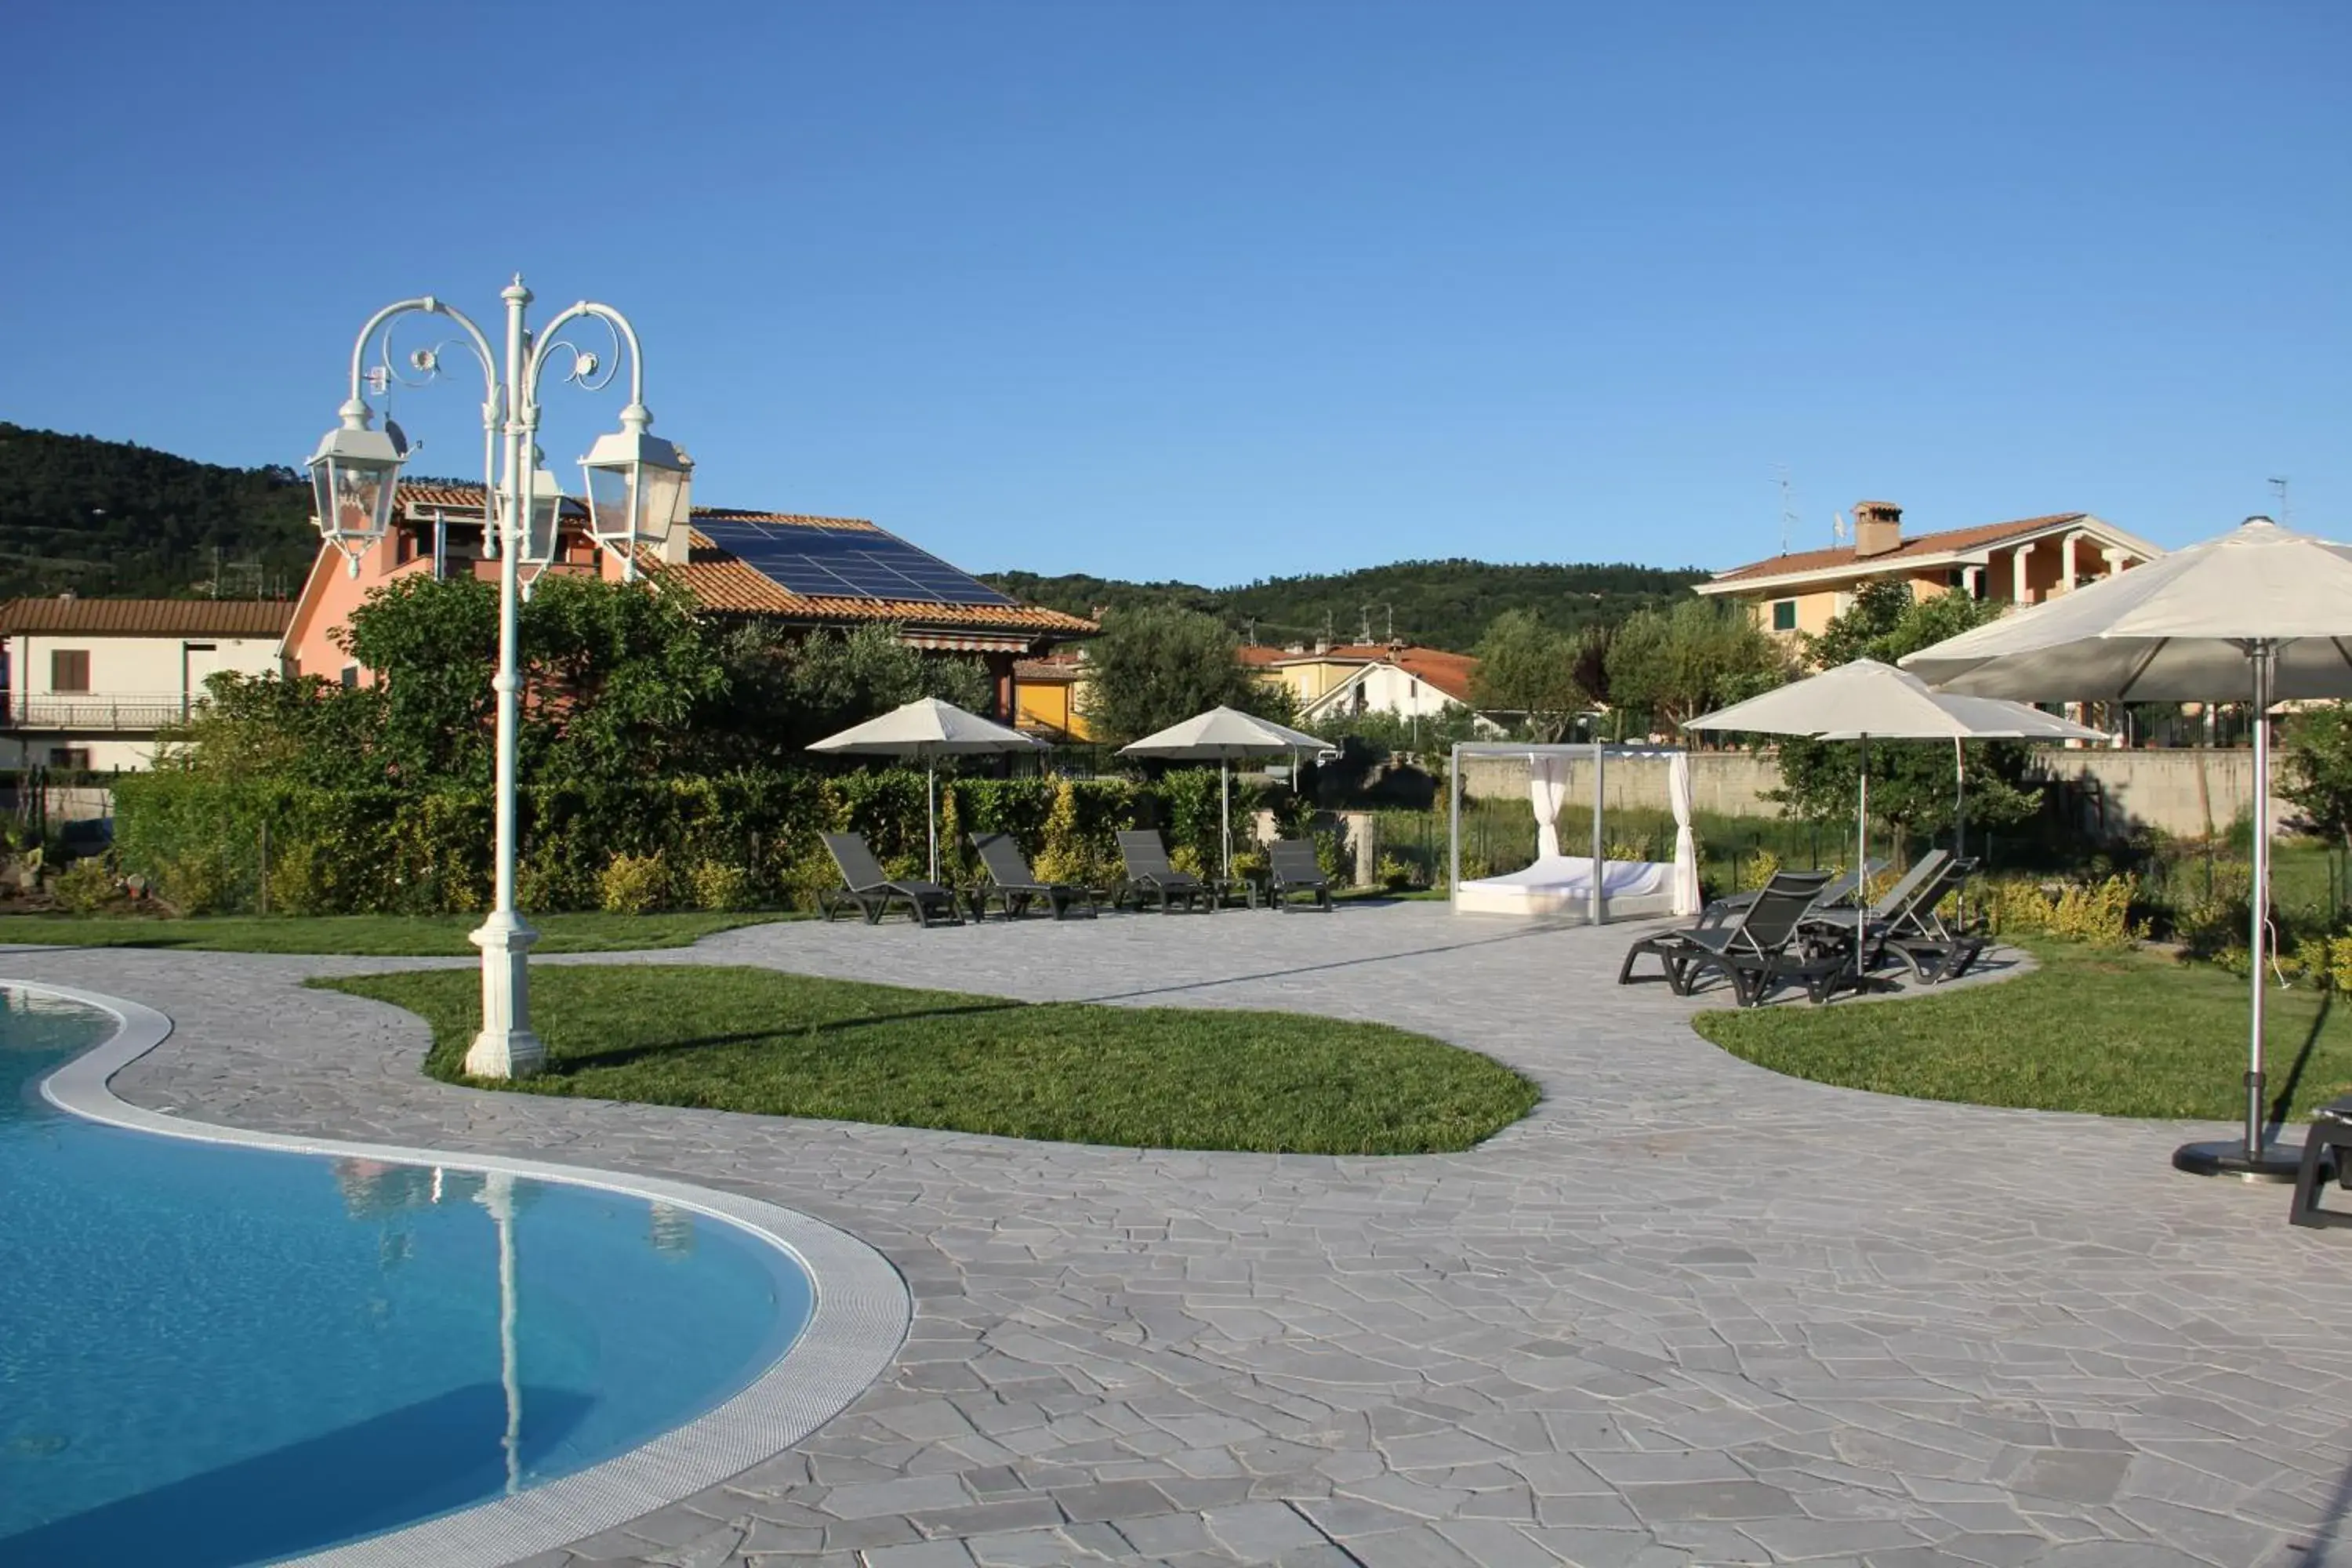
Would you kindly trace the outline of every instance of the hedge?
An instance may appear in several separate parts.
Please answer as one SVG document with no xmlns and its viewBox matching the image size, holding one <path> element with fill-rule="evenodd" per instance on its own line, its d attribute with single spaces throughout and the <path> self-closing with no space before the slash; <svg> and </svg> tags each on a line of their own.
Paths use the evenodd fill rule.
<svg viewBox="0 0 2352 1568">
<path fill-rule="evenodd" d="M 771 770 L 626 784 L 528 786 L 519 792 L 518 904 L 525 910 L 806 905 L 838 879 L 816 835 L 827 831 L 858 831 L 894 874 L 920 874 L 926 858 L 923 773 L 895 769 L 836 773 Z M 373 788 L 334 790 L 157 772 L 121 777 L 115 789 L 115 853 L 120 871 L 144 875 L 183 912 L 417 913 L 480 911 L 490 903 L 493 808 L 489 793 Z M 940 821 L 944 878 L 962 883 L 979 874 L 965 833 L 1010 831 L 1043 877 L 1105 883 L 1119 868 L 1114 832 L 1131 826 L 1160 828 L 1178 864 L 1202 868 L 1214 864 L 1218 817 L 1215 772 L 1187 768 L 1157 780 L 943 779 Z M 1256 780 L 1235 782 L 1236 835 L 1270 792 Z"/>
</svg>

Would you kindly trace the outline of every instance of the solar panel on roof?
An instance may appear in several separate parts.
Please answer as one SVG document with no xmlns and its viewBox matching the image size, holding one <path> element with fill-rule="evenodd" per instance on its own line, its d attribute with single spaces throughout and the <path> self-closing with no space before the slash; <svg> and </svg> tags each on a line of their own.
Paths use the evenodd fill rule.
<svg viewBox="0 0 2352 1568">
<path fill-rule="evenodd" d="M 701 518 L 695 525 L 716 544 L 794 594 L 972 605 L 1012 605 L 1016 602 L 933 555 L 881 531 L 830 528 L 818 525 L 762 523 L 750 519 Z"/>
</svg>

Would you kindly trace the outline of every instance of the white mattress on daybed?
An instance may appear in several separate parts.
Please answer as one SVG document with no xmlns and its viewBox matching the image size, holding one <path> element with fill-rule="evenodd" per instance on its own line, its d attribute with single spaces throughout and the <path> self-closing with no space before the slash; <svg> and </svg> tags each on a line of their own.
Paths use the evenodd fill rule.
<svg viewBox="0 0 2352 1568">
<path fill-rule="evenodd" d="M 1583 918 L 1589 916 L 1593 863 L 1590 857 L 1556 856 L 1542 858 L 1520 871 L 1461 883 L 1454 900 L 1456 911 L 1535 917 Z M 1673 863 L 1603 861 L 1604 917 L 1611 919 L 1645 918 L 1673 913 Z"/>
</svg>

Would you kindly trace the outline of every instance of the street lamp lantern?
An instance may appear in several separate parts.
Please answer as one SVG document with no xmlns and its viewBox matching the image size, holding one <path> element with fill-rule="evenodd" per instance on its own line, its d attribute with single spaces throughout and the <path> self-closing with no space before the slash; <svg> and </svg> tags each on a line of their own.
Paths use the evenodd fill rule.
<svg viewBox="0 0 2352 1568">
<path fill-rule="evenodd" d="M 326 542 L 343 553 L 351 576 L 358 575 L 361 556 L 388 532 L 403 456 L 389 433 L 370 428 L 371 410 L 355 397 L 341 409 L 341 424 L 325 436 L 309 463 L 313 483 L 318 524 Z"/>
<path fill-rule="evenodd" d="M 541 571 L 557 556 L 562 509 L 566 500 L 557 477 L 542 465 L 535 468 L 528 494 L 528 528 L 520 545 L 519 566 L 526 570 Z M 516 499 L 509 489 L 501 492 L 501 505 L 508 518 L 514 514 Z M 511 521 L 506 523 L 501 531 L 511 538 L 513 531 Z"/>
<path fill-rule="evenodd" d="M 529 1022 L 528 953 L 538 937 L 516 908 L 517 785 L 520 694 L 519 605 L 530 584 L 558 556 L 564 493 L 534 444 L 546 372 L 592 393 L 607 385 L 626 354 L 631 389 L 619 433 L 601 438 L 583 464 L 589 479 L 591 529 L 600 545 L 618 544 L 632 563 L 635 542 L 684 521 L 688 461 L 668 441 L 648 436 L 642 357 L 633 326 L 611 307 L 582 300 L 533 333 L 525 320 L 533 297 L 519 275 L 499 296 L 506 308 L 504 353 L 467 315 L 433 295 L 400 300 L 378 311 L 362 328 L 352 352 L 349 400 L 310 465 L 317 486 L 320 530 L 358 573 L 358 556 L 387 531 L 403 448 L 396 435 L 373 431 L 363 386 L 422 385 L 440 375 L 445 349 L 469 350 L 483 373 L 485 553 L 498 557 L 499 587 L 499 650 L 496 674 L 495 847 L 490 912 L 468 939 L 482 952 L 481 1026 L 464 1060 L 467 1074 L 490 1079 L 528 1076 L 544 1066 L 544 1047 Z M 453 322 L 461 336 L 407 356 L 415 380 L 395 368 L 391 350 L 391 324 L 413 313 Z M 567 327 L 599 322 L 614 340 L 610 361 L 565 337 Z M 365 363 L 370 344 L 378 344 L 383 363 L 373 369 Z"/>
<path fill-rule="evenodd" d="M 634 580 L 637 543 L 663 539 L 684 519 L 690 460 L 668 440 L 650 435 L 651 414 L 642 404 L 634 403 L 622 413 L 622 430 L 601 437 L 580 462 L 586 480 L 590 538 L 620 557 L 625 578 Z"/>
</svg>

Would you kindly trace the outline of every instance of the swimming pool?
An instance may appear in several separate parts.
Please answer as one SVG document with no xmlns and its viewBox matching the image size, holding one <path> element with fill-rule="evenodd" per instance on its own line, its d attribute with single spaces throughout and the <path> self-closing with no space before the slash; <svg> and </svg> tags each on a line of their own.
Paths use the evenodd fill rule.
<svg viewBox="0 0 2352 1568">
<path fill-rule="evenodd" d="M 44 1105 L 36 1088 L 45 1074 L 116 1031 L 116 1016 L 40 991 L 0 988 L 0 1565 L 162 1561 L 194 1568 L 278 1560 L 474 1506 L 585 1471 L 701 1415 L 773 1368 L 810 1320 L 816 1298 L 809 1275 L 787 1252 L 735 1226 L 675 1204 L 523 1175 L 349 1155 L 335 1158 L 188 1142 L 89 1123 Z"/>
</svg>

